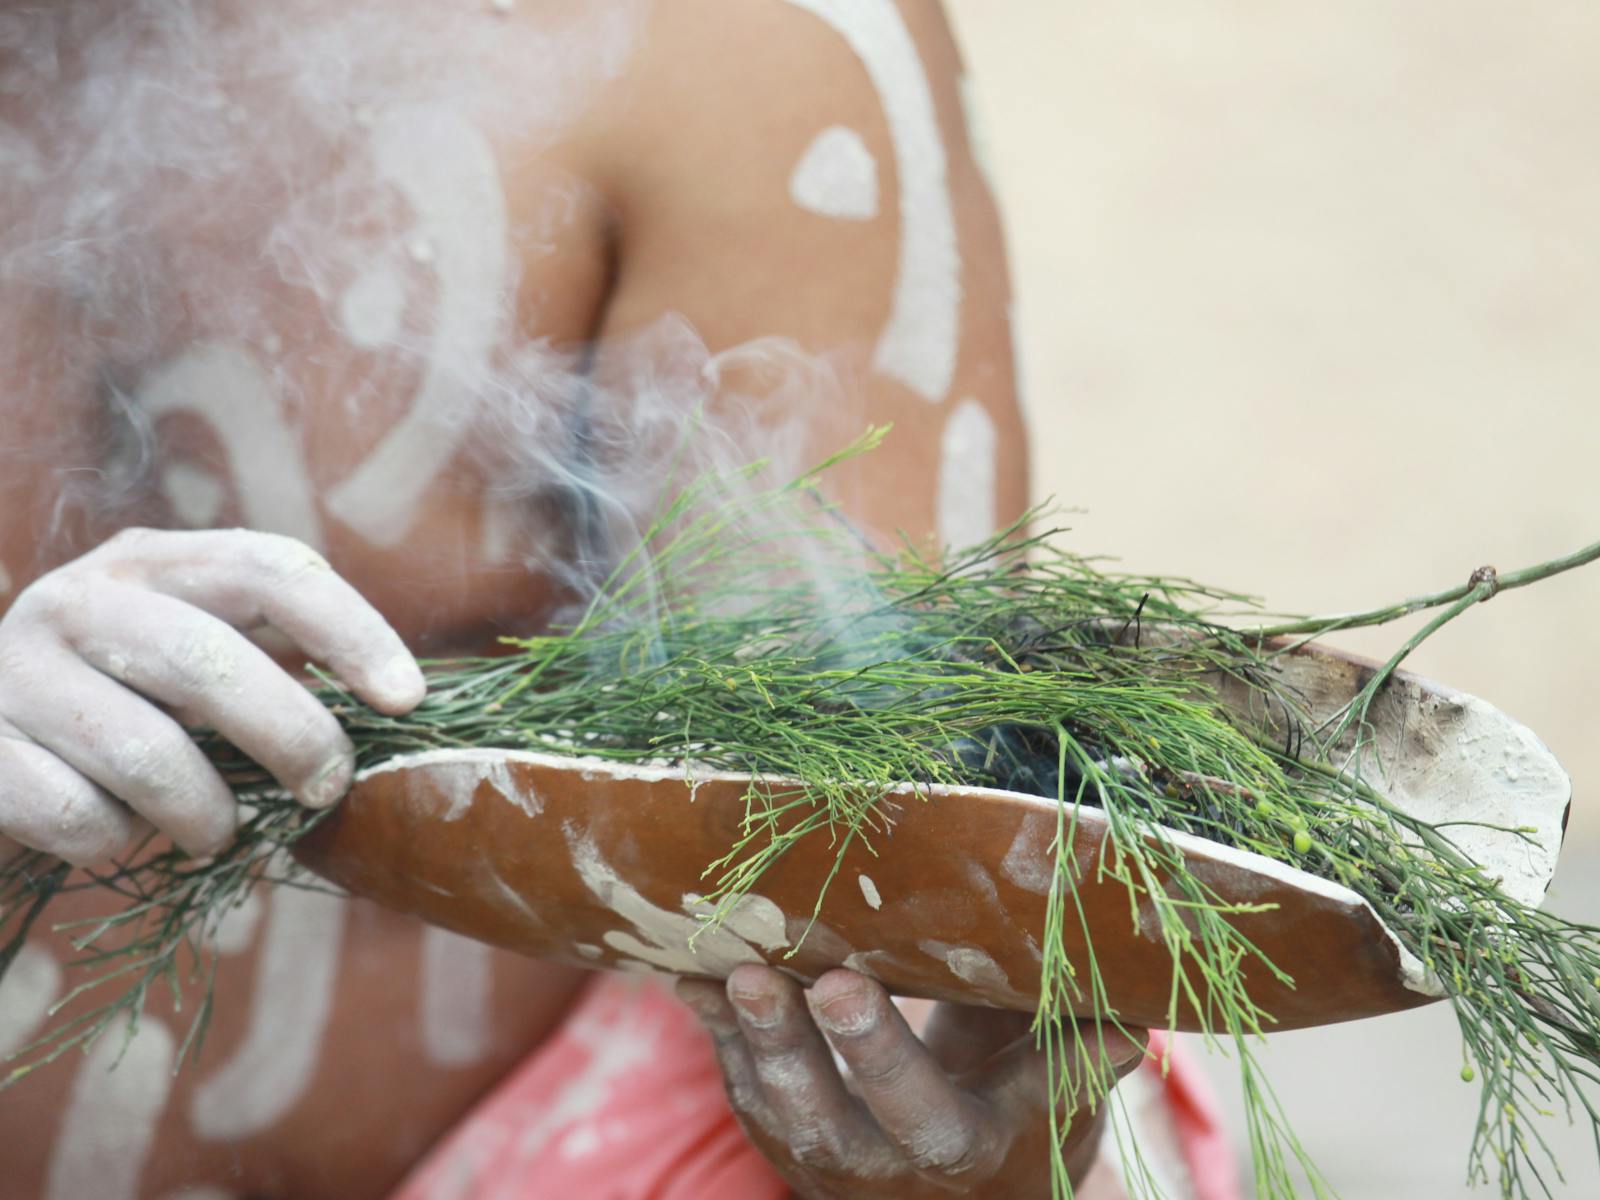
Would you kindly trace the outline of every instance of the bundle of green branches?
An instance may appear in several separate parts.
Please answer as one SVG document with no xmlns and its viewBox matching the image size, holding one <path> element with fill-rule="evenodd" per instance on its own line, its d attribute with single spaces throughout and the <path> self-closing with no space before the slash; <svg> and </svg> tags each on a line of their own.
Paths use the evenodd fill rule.
<svg viewBox="0 0 1600 1200">
<path fill-rule="evenodd" d="M 1058 822 L 1035 1033 L 1048 1052 L 1057 1121 L 1070 1122 L 1069 1081 L 1088 1079 L 1091 1109 L 1109 1098 L 1096 1043 L 1119 1023 L 1094 962 L 1068 962 L 1064 933 L 1076 923 L 1087 933 L 1070 836 L 1079 804 L 1104 810 L 1110 837 L 1093 870 L 1126 886 L 1132 912 L 1154 908 L 1172 963 L 1172 1020 L 1187 1005 L 1239 1061 L 1259 1197 L 1333 1194 L 1295 1138 L 1254 1060 L 1255 1038 L 1273 1025 L 1245 989 L 1246 977 L 1283 973 L 1238 931 L 1232 918 L 1250 910 L 1219 895 L 1186 869 L 1171 830 L 1267 856 L 1354 889 L 1434 976 L 1461 1023 L 1467 1079 L 1481 1078 L 1483 1100 L 1468 1173 L 1518 1198 L 1544 1190 L 1553 1162 L 1532 1118 L 1555 1107 L 1600 1119 L 1586 1090 L 1600 1059 L 1600 937 L 1515 900 L 1455 846 L 1451 834 L 1396 809 L 1368 779 L 1367 710 L 1396 666 L 1426 636 L 1482 599 L 1600 557 L 1600 546 L 1511 576 L 1479 572 L 1463 586 L 1372 612 L 1240 629 L 1218 619 L 1246 598 L 1184 580 L 1119 573 L 1016 526 L 973 548 L 940 556 L 871 550 L 819 495 L 816 473 L 777 489 L 755 486 L 750 472 L 698 477 L 679 488 L 567 629 L 516 642 L 509 656 L 429 664 L 430 696 L 404 718 L 376 715 L 325 676 L 320 691 L 351 733 L 363 768 L 410 751 L 493 747 L 740 772 L 752 778 L 741 839 L 707 869 L 718 920 L 800 838 L 831 837 L 839 853 L 886 830 L 885 795 L 907 783 L 993 786 L 1056 798 Z M 295 806 L 259 769 L 213 738 L 209 746 L 249 809 L 235 845 L 205 865 L 153 843 L 104 872 L 79 874 L 30 854 L 0 872 L 0 973 L 58 893 L 87 886 L 118 892 L 121 906 L 74 930 L 88 982 L 117 992 L 107 1003 L 26 1047 L 11 1078 L 128 1022 L 155 990 L 201 976 L 186 1046 L 198 1042 L 209 1015 L 206 943 L 225 913 L 262 879 L 306 887 L 283 854 L 323 817 Z M 1331 725 L 1313 726 L 1274 669 L 1290 638 L 1387 621 L 1428 608 L 1437 610 Z M 1269 739 L 1220 701 L 1218 681 L 1242 684 L 1300 724 L 1297 737 Z M 1123 1145 L 1128 1177 L 1142 1194 L 1156 1194 L 1133 1145 Z M 1058 1160 L 1056 1192 L 1072 1190 Z M 819 909 L 832 877 L 817 880 Z"/>
</svg>

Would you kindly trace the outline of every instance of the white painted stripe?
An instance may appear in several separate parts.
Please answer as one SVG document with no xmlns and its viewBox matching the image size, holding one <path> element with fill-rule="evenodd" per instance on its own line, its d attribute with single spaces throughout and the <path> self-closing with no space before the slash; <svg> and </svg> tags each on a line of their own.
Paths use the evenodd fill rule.
<svg viewBox="0 0 1600 1200">
<path fill-rule="evenodd" d="M 270 377 L 245 350 L 216 343 L 198 343 L 151 373 L 138 387 L 139 401 L 152 418 L 179 411 L 194 414 L 208 421 L 226 450 L 246 524 L 253 529 L 292 536 L 319 550 L 323 549 L 322 528 L 300 446 L 283 417 Z"/>
<path fill-rule="evenodd" d="M 347 901 L 320 891 L 280 885 L 272 893 L 264 943 L 257 966 L 247 1035 L 233 1057 L 194 1090 L 189 1117 L 197 1135 L 208 1140 L 235 1140 L 265 1132 L 290 1111 L 310 1088 L 333 1005 Z"/>
<path fill-rule="evenodd" d="M 484 1058 L 492 1043 L 492 1000 L 493 952 L 487 945 L 429 925 L 423 932 L 420 1013 L 422 1039 L 427 1058 L 440 1067 L 457 1067 L 475 1064 Z"/>
<path fill-rule="evenodd" d="M 0 1062 L 29 1043 L 61 991 L 62 970 L 52 955 L 41 947 L 30 944 L 23 946 L 0 982 Z"/>
<path fill-rule="evenodd" d="M 135 1200 L 148 1154 L 171 1088 L 176 1042 L 164 1022 L 145 1015 L 130 1042 L 120 1031 L 108 1031 L 93 1045 L 74 1079 L 64 1119 L 58 1129 L 45 1192 L 46 1200 Z"/>
<path fill-rule="evenodd" d="M 373 133 L 373 156 L 378 175 L 405 196 L 418 220 L 408 240 L 438 280 L 437 316 L 422 383 L 410 409 L 358 468 L 328 494 L 327 506 L 339 519 L 376 545 L 396 545 L 410 528 L 422 500 L 455 453 L 468 422 L 462 407 L 471 403 L 487 375 L 490 355 L 504 327 L 508 257 L 508 218 L 493 151 L 483 134 L 458 114 L 436 107 L 401 106 L 380 117 Z"/>
<path fill-rule="evenodd" d="M 993 421 L 981 404 L 967 398 L 951 414 L 942 435 L 937 513 L 939 538 L 946 547 L 964 548 L 982 541 L 995 531 L 997 520 L 997 488 L 999 437 Z"/>
<path fill-rule="evenodd" d="M 900 258 L 890 318 L 880 336 L 875 356 L 876 369 L 902 382 L 929 402 L 940 403 L 950 391 L 957 359 L 962 294 L 961 267 L 947 173 L 947 159 L 929 84 L 914 42 L 894 0 L 786 0 L 824 20 L 844 38 L 862 62 L 880 98 L 895 150 L 901 220 Z"/>
</svg>

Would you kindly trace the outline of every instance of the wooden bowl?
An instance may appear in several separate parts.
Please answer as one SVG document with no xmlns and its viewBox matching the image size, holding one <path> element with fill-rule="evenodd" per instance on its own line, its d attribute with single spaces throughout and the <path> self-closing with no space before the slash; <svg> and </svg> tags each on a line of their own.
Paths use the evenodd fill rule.
<svg viewBox="0 0 1600 1200">
<path fill-rule="evenodd" d="M 740 962 L 770 962 L 808 980 L 835 966 L 861 969 L 900 994 L 1027 1010 L 1036 1000 L 1058 806 L 1039 797 L 975 788 L 906 789 L 895 794 L 893 827 L 867 846 L 852 844 L 812 924 L 814 907 L 837 850 L 825 835 L 805 838 L 774 865 L 720 927 L 702 929 L 704 870 L 736 842 L 749 778 L 517 752 L 472 749 L 402 757 L 365 772 L 339 811 L 302 844 L 301 857 L 313 870 L 354 892 L 468 936 L 529 955 L 589 966 L 722 977 Z M 1568 778 L 1535 735 L 1480 700 L 1401 674 L 1388 684 L 1373 710 L 1389 799 L 1423 817 L 1533 827 L 1538 845 L 1487 830 L 1454 831 L 1461 846 L 1502 875 L 1507 892 L 1535 904 L 1553 873 L 1570 795 Z M 1272 908 L 1232 919 L 1295 984 L 1286 987 L 1262 967 L 1245 965 L 1251 997 L 1286 1030 L 1411 1008 L 1438 996 L 1426 973 L 1355 892 L 1269 859 L 1174 832 L 1189 868 L 1225 898 Z M 1166 1025 L 1173 965 L 1153 911 L 1134 913 L 1124 885 L 1094 877 L 1106 827 L 1102 812 L 1083 807 L 1073 830 L 1073 855 L 1083 869 L 1079 897 L 1110 1003 L 1130 1024 Z M 1331 712 L 1370 678 L 1371 664 L 1305 647 L 1281 658 L 1283 681 L 1313 714 Z M 1074 963 L 1087 964 L 1083 931 L 1070 919 L 1064 935 Z M 1196 1013 L 1183 1009 L 1178 1027 L 1197 1028 Z M 1253 713 L 1270 728 L 1283 714 Z"/>
</svg>

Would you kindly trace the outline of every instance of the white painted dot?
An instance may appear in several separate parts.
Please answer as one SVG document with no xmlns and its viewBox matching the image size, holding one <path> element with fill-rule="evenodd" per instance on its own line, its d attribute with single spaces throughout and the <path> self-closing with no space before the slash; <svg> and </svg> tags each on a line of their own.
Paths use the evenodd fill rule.
<svg viewBox="0 0 1600 1200">
<path fill-rule="evenodd" d="M 369 349 L 389 344 L 399 332 L 406 302 L 405 279 L 391 260 L 381 259 L 373 263 L 348 286 L 340 297 L 338 307 L 340 325 L 347 338 L 356 346 Z"/>
<path fill-rule="evenodd" d="M 427 264 L 432 263 L 435 257 L 435 247 L 431 240 L 422 236 L 418 236 L 409 240 L 407 244 L 407 252 L 413 261 L 420 264 Z"/>
<path fill-rule="evenodd" d="M 503 14 L 509 14 L 514 8 L 515 0 L 490 0 L 490 6 L 496 13 Z"/>
<path fill-rule="evenodd" d="M 187 462 L 175 462 L 162 469 L 159 482 L 160 489 L 178 523 L 190 529 L 214 528 L 227 498 L 227 486 L 214 472 Z"/>
<path fill-rule="evenodd" d="M 874 881 L 868 876 L 860 873 L 857 880 L 866 903 L 874 910 L 880 910 L 882 903 L 882 898 Z"/>
<path fill-rule="evenodd" d="M 806 210 L 828 217 L 849 220 L 870 220 L 879 213 L 879 192 L 876 160 L 856 130 L 841 126 L 830 126 L 817 135 L 795 168 L 790 181 L 790 194 L 795 203 Z"/>
<path fill-rule="evenodd" d="M 981 541 L 994 532 L 997 522 L 998 431 L 986 410 L 977 402 L 967 398 L 955 408 L 947 422 L 942 437 L 939 488 L 937 504 L 939 538 L 945 546 L 961 548 Z"/>
</svg>

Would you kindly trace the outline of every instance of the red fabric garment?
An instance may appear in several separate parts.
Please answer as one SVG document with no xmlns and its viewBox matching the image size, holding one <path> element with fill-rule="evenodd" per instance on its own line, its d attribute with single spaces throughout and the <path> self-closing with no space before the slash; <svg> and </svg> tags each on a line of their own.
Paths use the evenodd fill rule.
<svg viewBox="0 0 1600 1200">
<path fill-rule="evenodd" d="M 657 980 L 605 974 L 585 989 L 562 1027 L 489 1095 L 419 1164 L 390 1200 L 785 1200 L 788 1187 L 745 1138 L 728 1106 L 707 1035 L 686 1008 Z M 1144 1064 L 1169 1097 L 1175 1132 L 1194 1179 L 1195 1200 L 1240 1200 L 1230 1152 L 1205 1083 L 1176 1046 L 1164 1079 L 1157 1060 Z"/>
<path fill-rule="evenodd" d="M 390 1200 L 784 1200 L 790 1189 L 747 1142 L 725 1099 L 722 1081 L 706 1034 L 686 1008 L 657 980 L 615 974 L 600 976 L 583 991 L 563 1025 L 468 1115 L 415 1169 Z"/>
</svg>

